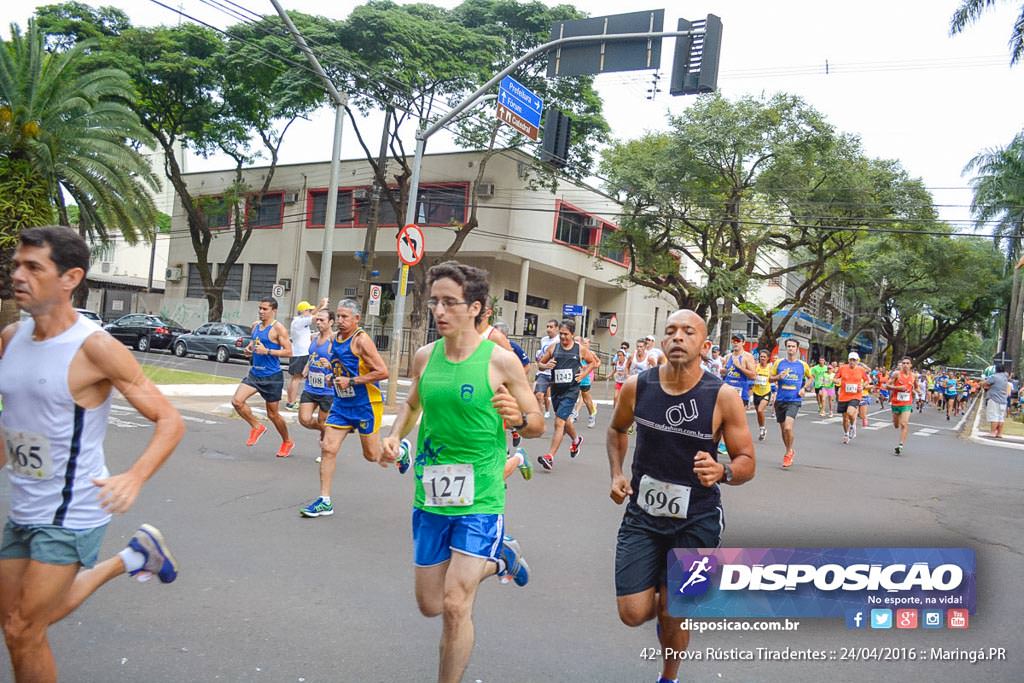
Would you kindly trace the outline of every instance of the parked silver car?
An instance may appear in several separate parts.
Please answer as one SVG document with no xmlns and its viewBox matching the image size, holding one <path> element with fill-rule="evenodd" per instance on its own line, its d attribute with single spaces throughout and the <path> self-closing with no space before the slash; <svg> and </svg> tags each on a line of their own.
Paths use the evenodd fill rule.
<svg viewBox="0 0 1024 683">
<path fill-rule="evenodd" d="M 180 358 L 189 355 L 202 355 L 220 362 L 227 362 L 232 358 L 248 360 L 247 356 L 242 352 L 250 341 L 250 330 L 240 325 L 230 323 L 214 322 L 208 322 L 197 328 L 194 332 L 177 337 L 173 346 L 173 353 Z"/>
</svg>

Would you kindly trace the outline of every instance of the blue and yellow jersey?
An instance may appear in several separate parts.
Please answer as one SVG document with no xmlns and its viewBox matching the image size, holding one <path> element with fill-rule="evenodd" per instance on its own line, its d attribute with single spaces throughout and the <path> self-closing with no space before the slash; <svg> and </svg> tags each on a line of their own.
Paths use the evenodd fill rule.
<svg viewBox="0 0 1024 683">
<path fill-rule="evenodd" d="M 331 349 L 331 366 L 333 374 L 337 377 L 347 376 L 351 378 L 369 373 L 371 368 L 364 359 L 357 355 L 352 349 L 352 341 L 362 334 L 366 334 L 362 328 L 358 328 L 355 332 L 344 340 L 336 336 Z M 374 382 L 370 384 L 351 384 L 345 389 L 336 386 L 336 396 L 344 403 L 358 404 L 377 403 L 382 403 L 382 396 L 378 383 Z"/>
<path fill-rule="evenodd" d="M 811 370 L 807 363 L 801 359 L 793 361 L 784 358 L 774 361 L 772 375 L 781 375 L 778 381 L 779 389 L 776 401 L 782 402 L 797 402 L 802 401 L 799 392 L 808 379 L 812 377 Z"/>
</svg>

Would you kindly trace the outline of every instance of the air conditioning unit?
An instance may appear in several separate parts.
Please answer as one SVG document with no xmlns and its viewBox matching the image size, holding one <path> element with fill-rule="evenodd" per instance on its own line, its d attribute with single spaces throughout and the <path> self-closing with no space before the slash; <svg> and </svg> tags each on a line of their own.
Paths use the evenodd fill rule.
<svg viewBox="0 0 1024 683">
<path fill-rule="evenodd" d="M 583 227 L 592 228 L 596 228 L 600 227 L 601 223 L 600 219 L 595 216 L 587 216 L 584 220 Z"/>
<path fill-rule="evenodd" d="M 357 294 L 357 287 L 345 287 L 343 291 L 345 297 L 355 297 Z"/>
<path fill-rule="evenodd" d="M 495 187 L 494 183 L 488 182 L 481 182 L 476 185 L 478 199 L 479 198 L 486 199 L 494 197 Z"/>
<path fill-rule="evenodd" d="M 181 280 L 183 276 L 183 269 L 179 266 L 172 267 L 165 268 L 165 280 L 169 282 L 177 282 Z"/>
<path fill-rule="evenodd" d="M 368 189 L 362 188 L 353 191 L 353 195 L 354 199 L 359 200 L 366 200 L 370 198 L 370 192 Z"/>
<path fill-rule="evenodd" d="M 111 273 L 113 266 L 112 262 L 105 261 L 100 263 L 100 269 L 102 273 Z"/>
<path fill-rule="evenodd" d="M 286 192 L 283 199 L 284 203 L 289 204 L 293 204 L 297 202 L 299 198 L 299 192 Z"/>
<path fill-rule="evenodd" d="M 595 320 L 595 328 L 606 329 L 610 327 L 611 317 L 602 317 Z"/>
</svg>

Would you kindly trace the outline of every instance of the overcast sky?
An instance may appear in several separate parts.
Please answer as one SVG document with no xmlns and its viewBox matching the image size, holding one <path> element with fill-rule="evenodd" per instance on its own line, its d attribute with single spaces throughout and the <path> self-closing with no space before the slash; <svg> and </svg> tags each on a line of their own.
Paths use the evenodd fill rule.
<svg viewBox="0 0 1024 683">
<path fill-rule="evenodd" d="M 969 206 L 971 195 L 961 171 L 969 159 L 983 149 L 1006 145 L 1024 126 L 1024 63 L 1011 70 L 1007 43 L 1019 2 L 1000 2 L 962 35 L 949 36 L 949 19 L 960 0 L 864 0 L 857 2 L 730 0 L 690 0 L 682 13 L 679 2 L 633 6 L 630 10 L 666 8 L 666 29 L 674 28 L 678 16 L 696 20 L 711 12 L 721 16 L 724 25 L 719 88 L 728 97 L 785 91 L 799 95 L 823 113 L 838 129 L 859 135 L 869 156 L 899 159 L 912 175 L 922 177 L 933 193 L 941 216 L 965 231 L 970 227 Z M 681 112 L 693 99 L 660 93 L 653 101 L 645 98 L 652 72 L 605 74 L 596 79 L 614 138 L 627 139 L 666 127 L 666 114 Z M 325 160 L 329 154 L 333 115 L 328 110 L 290 129 L 281 156 L 281 163 Z M 148 0 L 86 1 L 117 6 L 127 11 L 136 24 L 177 24 L 179 15 Z M 237 21 L 200 0 L 166 0 L 166 4 L 221 28 Z M 341 18 L 361 3 L 348 1 L 282 0 L 286 8 Z M 23 25 L 39 2 L 5 3 L 0 11 L 4 27 L 13 20 Z M 623 3 L 610 0 L 576 0 L 575 6 L 595 17 L 623 11 Z M 233 3 L 264 14 L 274 12 L 269 0 L 237 0 Z M 224 159 L 190 161 L 191 171 L 227 167 Z M 455 149 L 441 134 L 431 139 L 427 153 Z M 345 158 L 362 156 L 351 134 L 342 146 Z M 671 69 L 671 42 L 663 50 L 663 84 Z M 459 2 L 437 0 L 435 4 L 451 7 Z"/>
</svg>

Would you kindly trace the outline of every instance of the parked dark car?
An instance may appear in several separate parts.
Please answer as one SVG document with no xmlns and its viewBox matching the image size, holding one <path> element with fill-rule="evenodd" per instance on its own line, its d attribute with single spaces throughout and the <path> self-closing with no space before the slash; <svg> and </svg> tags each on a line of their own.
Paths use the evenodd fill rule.
<svg viewBox="0 0 1024 683">
<path fill-rule="evenodd" d="M 173 351 L 176 356 L 183 357 L 187 355 L 203 355 L 211 359 L 215 358 L 220 362 L 226 362 L 232 358 L 248 360 L 247 356 L 242 352 L 250 340 L 250 331 L 246 328 L 236 324 L 216 322 L 209 322 L 202 325 L 193 332 L 179 336 L 174 342 Z"/>
<path fill-rule="evenodd" d="M 154 349 L 170 349 L 177 337 L 191 331 L 171 319 L 161 316 L 145 314 L 130 314 L 122 317 L 104 327 L 110 334 L 128 346 L 133 346 L 138 350 L 144 352 Z"/>
</svg>

